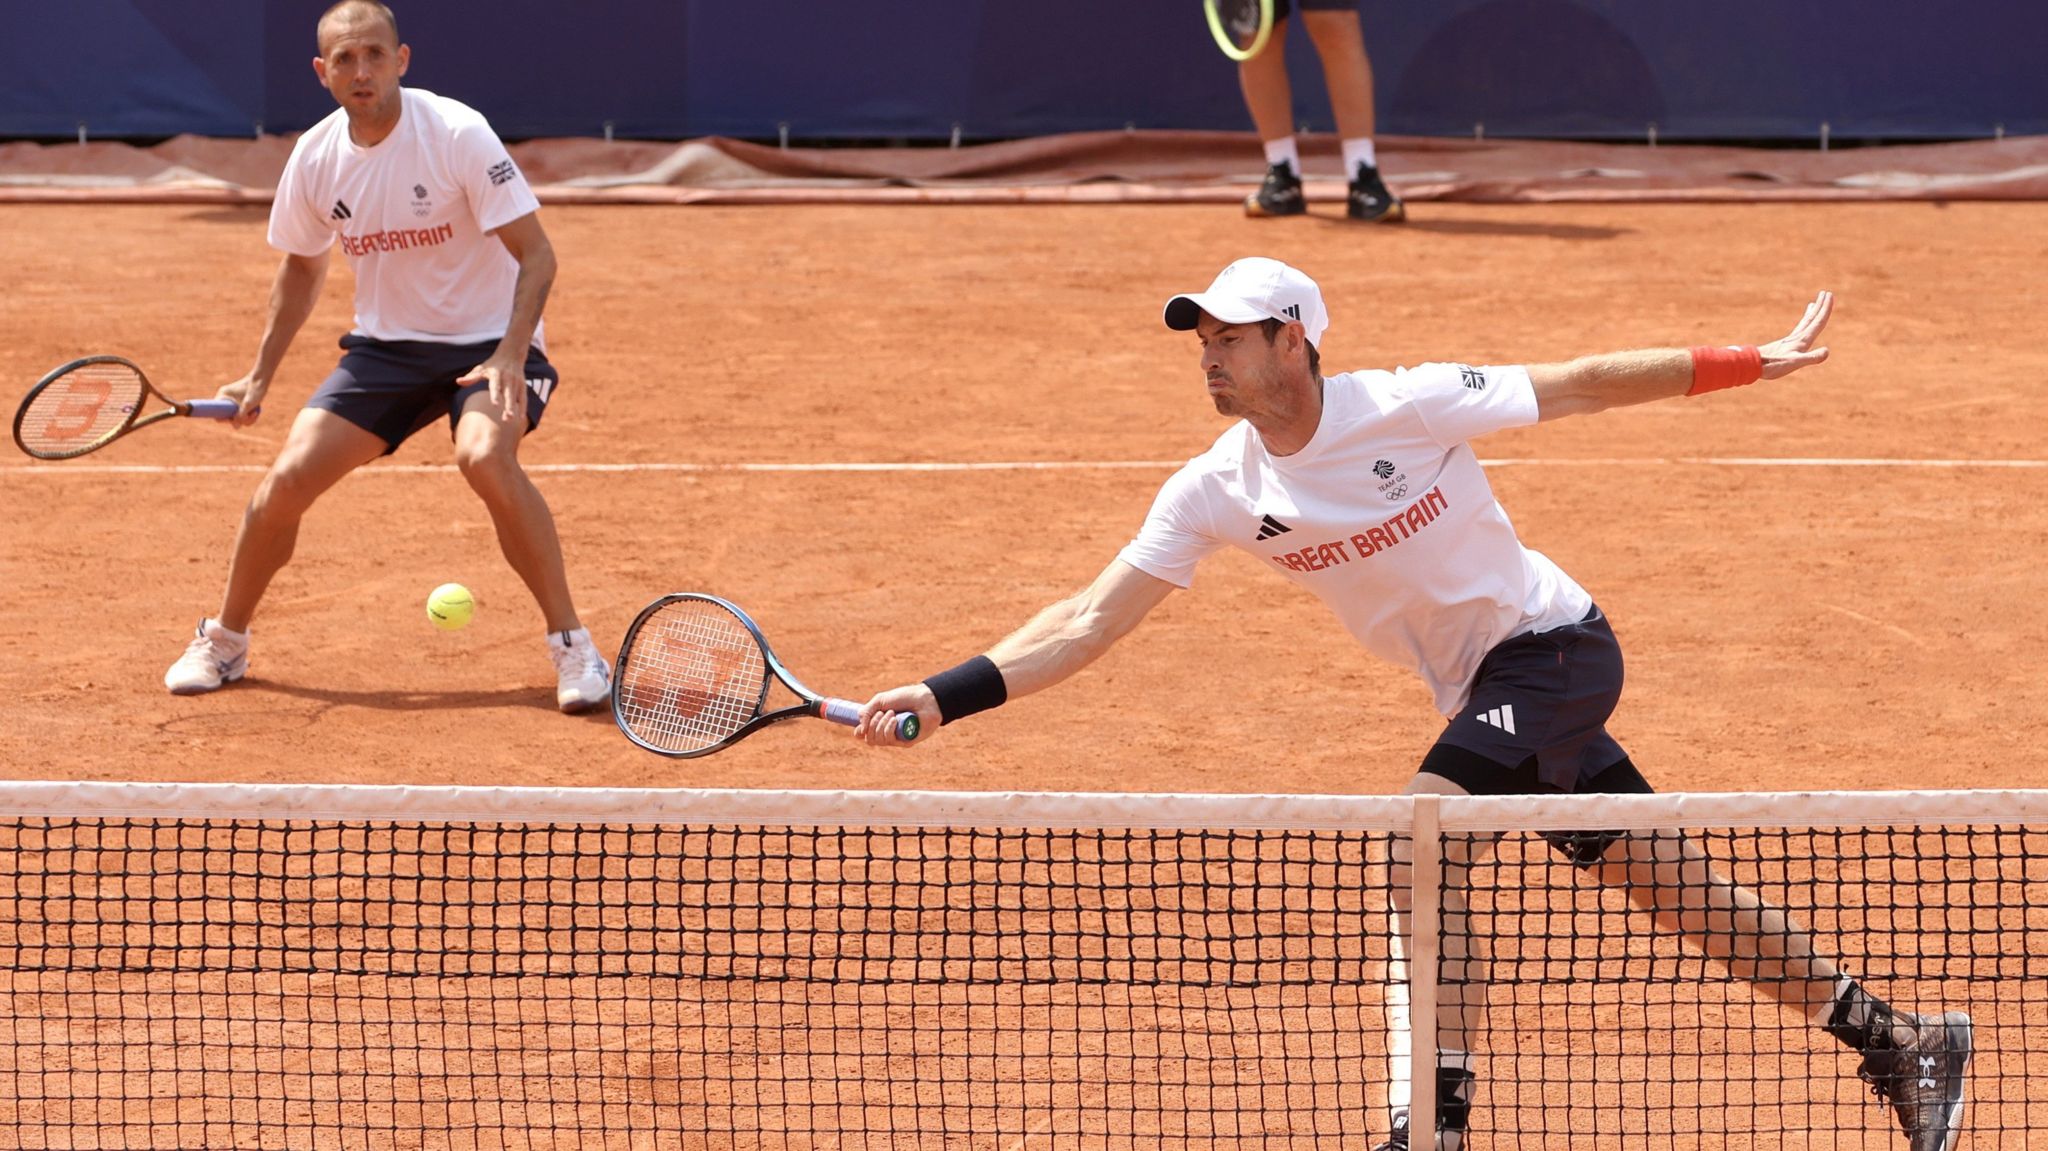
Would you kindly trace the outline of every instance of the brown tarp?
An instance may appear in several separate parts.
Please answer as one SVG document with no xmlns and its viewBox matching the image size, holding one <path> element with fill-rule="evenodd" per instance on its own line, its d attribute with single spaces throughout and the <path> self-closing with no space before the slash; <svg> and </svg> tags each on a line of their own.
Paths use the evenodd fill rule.
<svg viewBox="0 0 2048 1151">
<path fill-rule="evenodd" d="M 777 147 L 715 137 L 676 143 L 564 138 L 515 143 L 512 152 L 546 202 L 746 203 L 751 202 L 1038 202 L 1230 201 L 1242 197 L 1263 168 L 1257 145 L 1247 133 L 1101 131 L 959 147 Z M 2048 199 L 2048 136 L 1998 140 L 1822 150 L 1570 142 L 1387 138 L 1380 142 L 1382 168 L 1396 192 L 1414 201 L 1517 202 L 1632 200 Z M 0 201 L 55 200 L 267 202 L 292 143 L 288 136 L 242 140 L 180 136 L 148 148 L 116 142 L 0 144 Z M 1303 143 L 1311 199 L 1341 198 L 1336 141 L 1312 136 Z"/>
</svg>

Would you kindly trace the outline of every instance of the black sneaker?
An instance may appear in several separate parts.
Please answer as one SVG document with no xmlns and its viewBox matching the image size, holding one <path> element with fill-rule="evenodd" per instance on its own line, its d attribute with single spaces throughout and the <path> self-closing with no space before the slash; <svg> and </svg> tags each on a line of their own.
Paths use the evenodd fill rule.
<svg viewBox="0 0 2048 1151">
<path fill-rule="evenodd" d="M 1405 205 L 1388 190 L 1375 166 L 1361 164 L 1349 185 L 1347 215 L 1350 219 L 1371 222 L 1398 222 L 1405 219 Z"/>
<path fill-rule="evenodd" d="M 1284 162 L 1271 165 L 1259 190 L 1245 200 L 1245 214 L 1254 217 L 1276 217 L 1302 215 L 1307 211 L 1301 178 Z"/>
<path fill-rule="evenodd" d="M 1461 1151 L 1467 1131 L 1475 1081 L 1472 1072 L 1450 1067 L 1440 1067 L 1438 1072 L 1439 1094 L 1436 1151 Z M 1410 1151 L 1410 1129 L 1408 1108 L 1394 1110 L 1389 1135 L 1373 1147 L 1375 1151 Z"/>
<path fill-rule="evenodd" d="M 1391 1129 L 1387 1138 L 1374 1145 L 1373 1151 L 1409 1151 L 1409 1113 L 1407 1108 L 1399 1108 L 1393 1112 Z"/>
<path fill-rule="evenodd" d="M 1890 1106 L 1907 1138 L 1910 1151 L 1951 1151 L 1960 1135 L 1967 1067 L 1973 1050 L 1971 1018 L 1965 1013 L 1950 1012 L 1935 1017 L 1901 1013 L 1892 1023 L 1895 1045 L 1865 1050 L 1858 1075 L 1870 1085 L 1874 1095 Z"/>
</svg>

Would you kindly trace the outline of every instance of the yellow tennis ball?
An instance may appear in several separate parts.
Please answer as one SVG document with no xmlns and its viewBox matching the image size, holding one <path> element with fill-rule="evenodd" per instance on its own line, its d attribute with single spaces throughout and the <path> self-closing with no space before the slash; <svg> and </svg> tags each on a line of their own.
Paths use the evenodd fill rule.
<svg viewBox="0 0 2048 1151">
<path fill-rule="evenodd" d="M 428 617 L 435 627 L 445 630 L 456 630 L 464 627 L 470 622 L 475 610 L 474 598 L 467 588 L 457 583 L 447 583 L 436 588 L 428 597 L 426 607 Z"/>
</svg>

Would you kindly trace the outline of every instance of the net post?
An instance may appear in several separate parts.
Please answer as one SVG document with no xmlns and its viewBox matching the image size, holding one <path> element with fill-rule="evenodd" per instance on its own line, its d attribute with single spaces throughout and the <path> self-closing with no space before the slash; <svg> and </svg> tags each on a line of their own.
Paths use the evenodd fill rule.
<svg viewBox="0 0 2048 1151">
<path fill-rule="evenodd" d="M 1410 940 L 1407 968 L 1411 1035 L 1409 1058 L 1409 1147 L 1430 1151 L 1436 1147 L 1438 1030 L 1437 1004 L 1440 949 L 1442 873 L 1441 797 L 1424 794 L 1413 796 Z"/>
</svg>

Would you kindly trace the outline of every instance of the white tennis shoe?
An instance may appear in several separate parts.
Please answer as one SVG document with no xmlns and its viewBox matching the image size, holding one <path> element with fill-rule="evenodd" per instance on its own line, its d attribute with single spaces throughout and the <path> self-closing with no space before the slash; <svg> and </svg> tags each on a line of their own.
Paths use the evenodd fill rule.
<svg viewBox="0 0 2048 1151">
<path fill-rule="evenodd" d="M 192 695 L 212 692 L 243 677 L 247 671 L 248 633 L 231 633 L 211 617 L 199 621 L 195 635 L 182 655 L 164 674 L 164 684 L 175 695 Z"/>
<path fill-rule="evenodd" d="M 557 670 L 558 682 L 557 700 L 559 709 L 564 713 L 576 714 L 602 706 L 608 702 L 611 692 L 610 666 L 591 640 L 588 630 L 581 628 L 572 631 L 549 633 L 547 640 L 549 655 Z"/>
</svg>

